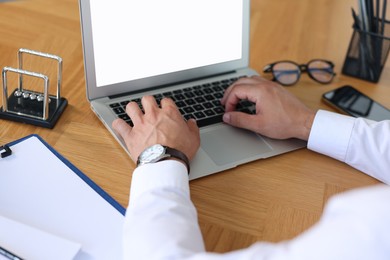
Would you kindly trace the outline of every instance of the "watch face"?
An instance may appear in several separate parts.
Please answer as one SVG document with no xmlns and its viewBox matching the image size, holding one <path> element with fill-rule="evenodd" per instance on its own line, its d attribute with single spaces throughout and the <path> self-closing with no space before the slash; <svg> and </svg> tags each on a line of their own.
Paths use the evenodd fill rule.
<svg viewBox="0 0 390 260">
<path fill-rule="evenodd" d="M 163 155 L 165 154 L 165 148 L 161 145 L 157 144 L 148 148 L 142 152 L 139 158 L 139 159 L 141 163 L 145 163 L 152 162 L 158 159 Z"/>
</svg>

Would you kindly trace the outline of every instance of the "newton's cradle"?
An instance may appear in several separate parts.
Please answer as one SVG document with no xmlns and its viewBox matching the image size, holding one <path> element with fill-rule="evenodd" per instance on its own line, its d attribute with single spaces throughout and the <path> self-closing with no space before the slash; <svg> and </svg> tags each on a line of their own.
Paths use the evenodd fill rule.
<svg viewBox="0 0 390 260">
<path fill-rule="evenodd" d="M 18 52 L 18 64 L 19 68 L 4 67 L 2 71 L 3 92 L 2 105 L 0 109 L 0 119 L 3 119 L 30 124 L 47 128 L 53 128 L 62 113 L 67 105 L 67 100 L 61 96 L 62 72 L 62 60 L 59 56 L 21 48 Z M 26 54 L 32 55 L 57 61 L 58 65 L 57 72 L 57 87 L 56 96 L 52 95 L 49 95 L 49 79 L 46 75 L 39 73 L 26 70 L 23 69 L 23 55 Z M 23 81 L 23 76 L 27 76 L 37 78 L 43 80 L 43 92 L 32 91 L 24 88 Z M 8 96 L 8 73 L 15 73 L 19 75 L 18 80 L 18 87 Z"/>
</svg>

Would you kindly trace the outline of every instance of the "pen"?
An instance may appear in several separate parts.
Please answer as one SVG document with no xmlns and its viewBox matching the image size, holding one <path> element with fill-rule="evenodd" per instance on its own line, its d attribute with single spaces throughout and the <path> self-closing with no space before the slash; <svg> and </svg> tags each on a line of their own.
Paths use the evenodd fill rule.
<svg viewBox="0 0 390 260">
<path fill-rule="evenodd" d="M 3 256 L 7 258 L 7 259 L 14 260 L 21 260 L 23 259 L 19 257 L 13 253 L 7 250 L 2 247 L 0 247 L 0 256 Z"/>
<path fill-rule="evenodd" d="M 385 0 L 383 1 L 382 12 L 382 19 L 381 23 L 382 21 L 381 28 L 381 34 L 384 35 L 384 29 L 386 16 L 387 0 Z"/>
<path fill-rule="evenodd" d="M 379 33 L 379 23 L 380 7 L 380 0 L 376 0 L 376 12 L 375 16 L 376 20 L 376 29 L 375 33 Z"/>
<path fill-rule="evenodd" d="M 365 0 L 366 14 L 368 23 L 367 24 L 367 31 L 372 32 L 376 31 L 374 30 L 373 9 L 373 0 Z"/>
<path fill-rule="evenodd" d="M 355 29 L 361 30 L 360 22 L 358 17 L 354 9 L 352 8 L 351 7 L 352 13 L 352 14 L 354 21 L 354 25 Z"/>
</svg>

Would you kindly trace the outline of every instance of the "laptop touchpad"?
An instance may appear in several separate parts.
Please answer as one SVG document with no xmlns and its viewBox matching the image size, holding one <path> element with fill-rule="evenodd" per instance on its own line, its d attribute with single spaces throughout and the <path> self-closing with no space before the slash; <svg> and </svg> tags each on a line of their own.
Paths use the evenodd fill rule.
<svg viewBox="0 0 390 260">
<path fill-rule="evenodd" d="M 201 133 L 201 146 L 203 149 L 217 165 L 222 165 L 239 161 L 264 153 L 272 151 L 268 144 L 259 136 L 249 131 L 232 127 L 222 126 L 208 132 Z"/>
</svg>

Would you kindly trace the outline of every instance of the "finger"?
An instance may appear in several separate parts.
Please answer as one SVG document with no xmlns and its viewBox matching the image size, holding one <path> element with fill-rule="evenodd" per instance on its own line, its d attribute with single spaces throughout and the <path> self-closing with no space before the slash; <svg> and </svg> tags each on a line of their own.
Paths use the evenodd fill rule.
<svg viewBox="0 0 390 260">
<path fill-rule="evenodd" d="M 184 119 L 178 108 L 175 103 L 171 98 L 165 98 L 160 101 L 161 109 L 167 110 L 165 111 L 169 113 L 169 115 L 173 116 L 178 119 L 181 118 L 184 122 Z M 171 111 L 168 111 L 169 110 Z"/>
<path fill-rule="evenodd" d="M 130 102 L 126 107 L 126 112 L 134 123 L 135 124 L 139 124 L 137 123 L 142 122 L 143 113 L 136 102 Z"/>
<path fill-rule="evenodd" d="M 160 103 L 161 107 L 161 108 L 165 108 L 170 106 L 176 108 L 177 110 L 177 107 L 174 101 L 170 98 L 163 98 Z"/>
<path fill-rule="evenodd" d="M 132 126 L 131 128 L 124 120 L 120 119 L 117 119 L 113 121 L 112 126 L 115 131 L 124 139 L 127 139 L 129 136 L 132 130 Z"/>
<path fill-rule="evenodd" d="M 154 97 L 152 96 L 144 96 L 141 100 L 141 102 L 143 106 L 145 113 L 146 114 L 148 114 L 157 109 L 158 109 L 158 105 Z"/>
<path fill-rule="evenodd" d="M 252 115 L 241 112 L 228 112 L 223 115 L 223 121 L 228 124 L 239 128 L 247 129 L 252 131 L 257 132 L 257 129 L 259 129 L 259 119 L 255 120 L 255 115 Z"/>
<path fill-rule="evenodd" d="M 236 106 L 240 100 L 249 100 L 256 103 L 255 97 L 256 97 L 255 93 L 251 93 L 255 90 L 252 86 L 245 84 L 241 84 L 234 86 L 234 87 L 231 92 L 227 95 L 224 102 L 225 110 L 227 112 L 229 112 L 235 110 Z"/>
<path fill-rule="evenodd" d="M 235 87 L 239 85 L 242 85 L 249 84 L 247 85 L 256 84 L 257 79 L 262 77 L 256 76 L 251 76 L 253 77 L 248 77 L 240 78 L 240 79 L 236 81 L 232 84 L 225 90 L 223 98 L 221 100 L 222 105 L 225 105 L 227 97 L 228 97 Z"/>
<path fill-rule="evenodd" d="M 196 120 L 191 118 L 191 120 L 190 118 L 187 122 L 187 124 L 191 132 L 195 133 L 198 132 L 199 134 L 199 127 L 197 125 Z"/>
<path fill-rule="evenodd" d="M 233 87 L 234 87 L 234 84 L 231 85 L 226 89 L 222 98 L 221 101 L 220 101 L 223 106 L 225 106 L 226 100 L 228 96 L 229 96 L 231 92 Z"/>
<path fill-rule="evenodd" d="M 191 161 L 194 157 L 200 145 L 200 132 L 195 119 L 190 119 L 187 121 L 187 125 L 191 134 L 192 138 L 191 144 L 191 148 L 187 148 L 191 151 L 187 156 Z"/>
</svg>

